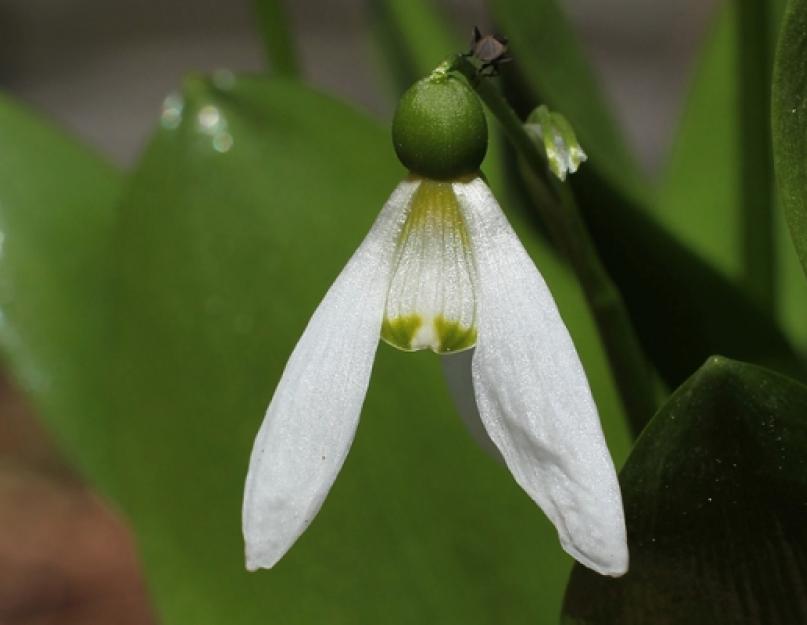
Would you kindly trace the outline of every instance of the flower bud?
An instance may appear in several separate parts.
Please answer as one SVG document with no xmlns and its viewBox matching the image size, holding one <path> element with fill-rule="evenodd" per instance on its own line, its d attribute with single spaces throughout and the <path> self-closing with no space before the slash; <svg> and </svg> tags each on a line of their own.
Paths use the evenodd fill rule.
<svg viewBox="0 0 807 625">
<path fill-rule="evenodd" d="M 466 174 L 472 174 L 478 171 L 487 150 L 487 126 L 484 112 L 477 96 L 463 80 L 446 72 L 437 70 L 430 76 L 418 82 L 405 92 L 400 101 L 393 120 L 392 133 L 395 150 L 400 161 L 414 173 L 424 177 L 440 180 L 454 179 Z"/>
<path fill-rule="evenodd" d="M 568 173 L 576 173 L 581 163 L 587 160 L 587 156 L 579 144 L 572 126 L 565 117 L 558 113 L 550 111 L 547 107 L 542 105 L 535 109 L 529 116 L 525 125 L 525 129 L 544 150 L 550 170 L 563 182 Z"/>
</svg>

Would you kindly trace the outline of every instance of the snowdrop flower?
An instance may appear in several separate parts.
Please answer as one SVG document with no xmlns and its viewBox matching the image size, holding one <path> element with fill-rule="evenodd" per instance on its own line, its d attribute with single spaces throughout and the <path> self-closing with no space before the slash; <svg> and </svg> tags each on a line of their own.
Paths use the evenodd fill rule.
<svg viewBox="0 0 807 625">
<path fill-rule="evenodd" d="M 340 470 L 354 438 L 379 339 L 406 351 L 430 349 L 439 354 L 474 348 L 472 368 L 476 404 L 484 426 L 518 484 L 537 503 L 556 526 L 563 548 L 580 562 L 603 574 L 618 576 L 627 571 L 628 557 L 620 490 L 584 371 L 548 288 L 514 232 L 478 170 L 487 148 L 487 128 L 480 102 L 465 82 L 446 72 L 435 72 L 404 94 L 392 128 L 397 155 L 412 173 L 393 192 L 372 228 L 319 305 L 287 363 L 255 441 L 246 482 L 243 515 L 248 570 L 273 567 L 314 519 Z"/>
</svg>

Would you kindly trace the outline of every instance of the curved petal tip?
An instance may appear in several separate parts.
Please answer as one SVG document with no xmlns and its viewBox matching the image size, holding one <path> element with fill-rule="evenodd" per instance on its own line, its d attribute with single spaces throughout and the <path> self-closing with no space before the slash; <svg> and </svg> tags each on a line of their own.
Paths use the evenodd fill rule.
<svg viewBox="0 0 807 625">
<path fill-rule="evenodd" d="M 615 536 L 611 544 L 599 544 L 595 551 L 589 547 L 585 552 L 580 550 L 575 544 L 561 538 L 561 545 L 566 552 L 576 560 L 585 566 L 602 575 L 613 577 L 621 577 L 629 571 L 629 553 L 624 537 Z"/>
<path fill-rule="evenodd" d="M 272 569 L 282 557 L 286 554 L 287 549 L 278 549 L 278 545 L 260 541 L 251 541 L 247 537 L 245 547 L 245 567 L 247 571 L 254 572 L 260 569 Z"/>
</svg>

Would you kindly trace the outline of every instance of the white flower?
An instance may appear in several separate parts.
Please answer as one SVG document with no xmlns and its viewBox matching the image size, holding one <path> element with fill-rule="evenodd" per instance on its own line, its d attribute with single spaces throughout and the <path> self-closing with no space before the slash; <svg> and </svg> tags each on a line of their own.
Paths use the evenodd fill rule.
<svg viewBox="0 0 807 625">
<path fill-rule="evenodd" d="M 482 422 L 516 480 L 556 526 L 563 548 L 580 562 L 603 574 L 619 576 L 627 570 L 628 556 L 620 491 L 587 380 L 571 339 L 547 287 L 483 180 L 479 176 L 444 183 L 412 176 L 398 185 L 367 236 L 322 301 L 289 359 L 254 444 L 246 483 L 243 516 L 247 569 L 271 568 L 288 550 L 317 514 L 345 459 L 355 433 L 380 336 L 397 347 L 410 350 L 426 348 L 442 353 L 475 347 L 472 364 L 476 401 Z"/>
</svg>

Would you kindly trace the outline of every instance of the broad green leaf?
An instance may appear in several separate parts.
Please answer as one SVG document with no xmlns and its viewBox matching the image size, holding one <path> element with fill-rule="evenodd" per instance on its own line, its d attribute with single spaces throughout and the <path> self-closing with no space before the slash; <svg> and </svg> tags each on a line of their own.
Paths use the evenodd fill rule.
<svg viewBox="0 0 807 625">
<path fill-rule="evenodd" d="M 773 103 L 772 112 L 774 145 L 778 186 L 794 245 L 805 271 L 807 271 L 807 86 L 804 70 L 807 59 L 807 2 L 800 0 L 790 0 L 777 50 L 773 92 Z M 803 322 L 806 306 L 801 309 Z"/>
<path fill-rule="evenodd" d="M 732 624 L 759 623 L 782 625 L 807 622 L 807 574 L 803 565 L 807 554 L 807 525 L 803 522 L 807 495 L 807 387 L 772 371 L 714 356 L 677 391 L 640 436 L 620 476 L 631 552 L 631 570 L 621 579 L 604 579 L 575 566 L 565 600 L 563 624 L 644 625 L 651 623 Z"/>
<path fill-rule="evenodd" d="M 118 266 L 116 339 L 109 353 L 114 360 L 113 449 L 120 471 L 122 503 L 134 523 L 163 622 L 205 624 L 278 623 L 554 623 L 569 561 L 561 552 L 553 529 L 500 465 L 481 451 L 466 433 L 448 398 L 436 356 L 403 354 L 381 344 L 357 439 L 329 498 L 308 531 L 273 571 L 249 574 L 244 571 L 240 519 L 242 488 L 252 441 L 285 362 L 315 306 L 368 229 L 380 207 L 405 171 L 394 161 L 388 130 L 330 99 L 288 82 L 239 77 L 226 88 L 196 77 L 186 80 L 183 102 L 177 99 L 138 167 L 123 205 L 115 247 Z M 528 241 L 572 326 L 588 371 L 605 370 L 590 320 L 581 311 L 580 296 L 560 265 Z M 610 379 L 592 380 L 604 415 L 618 413 Z M 628 443 L 624 429 L 608 431 L 617 461 L 623 457 Z"/>
<path fill-rule="evenodd" d="M 735 96 L 737 67 L 736 48 L 738 44 L 735 2 L 727 2 L 702 50 L 700 61 L 669 157 L 657 200 L 651 207 L 661 224 L 721 272 L 735 280 L 741 277 L 740 171 L 736 155 L 740 154 L 739 112 Z"/>
<path fill-rule="evenodd" d="M 773 225 L 760 226 L 755 222 L 766 219 L 772 204 L 770 177 L 769 121 L 761 104 L 750 106 L 748 93 L 756 93 L 755 99 L 767 100 L 769 92 L 767 84 L 748 84 L 760 70 L 748 71 L 747 42 L 755 30 L 746 24 L 749 0 L 743 4 L 732 2 L 726 4 L 705 47 L 657 201 L 651 206 L 656 218 L 689 248 L 712 265 L 727 279 L 739 286 L 748 285 L 761 305 L 773 309 L 789 338 L 802 352 L 807 351 L 807 327 L 803 322 L 807 304 L 807 290 L 778 209 L 774 210 Z M 773 248 L 773 260 L 774 284 L 760 290 L 753 255 L 755 232 L 767 229 Z M 775 29 L 779 19 L 781 2 L 766 3 L 768 28 Z M 756 38 L 767 41 L 775 38 L 764 34 L 765 22 L 761 20 Z M 765 290 L 774 293 L 774 301 L 764 301 Z"/>
<path fill-rule="evenodd" d="M 743 237 L 742 206 L 747 199 L 762 204 L 772 201 L 770 197 L 743 197 L 745 186 L 755 183 L 757 193 L 761 189 L 770 195 L 770 148 L 766 139 L 768 122 L 764 110 L 757 111 L 743 103 L 742 93 L 756 91 L 754 100 L 767 100 L 766 68 L 746 73 L 741 52 L 750 38 L 755 48 L 773 39 L 763 21 L 756 29 L 743 27 L 745 15 L 754 12 L 745 7 L 757 5 L 774 8 L 782 2 L 765 3 L 752 0 L 725 3 L 704 46 L 656 204 L 654 208 L 661 222 L 707 260 L 730 277 L 739 281 L 743 274 Z M 743 150 L 749 134 L 755 141 L 757 150 Z M 771 9 L 765 20 L 776 24 L 779 11 Z M 747 86 L 755 78 L 758 85 Z M 761 57 L 769 59 L 763 48 Z M 761 128 L 763 137 L 757 137 Z"/>
<path fill-rule="evenodd" d="M 630 197 L 641 198 L 646 195 L 646 187 L 633 156 L 627 147 L 609 105 L 598 84 L 597 79 L 578 42 L 571 24 L 555 0 L 491 0 L 490 5 L 497 23 L 509 41 L 512 55 L 529 92 L 531 101 L 527 110 L 531 110 L 539 103 L 546 104 L 569 119 L 591 161 L 591 165 L 600 171 L 608 182 Z"/>
<path fill-rule="evenodd" d="M 75 461 L 103 483 L 107 476 L 101 465 L 105 448 L 104 425 L 96 409 L 97 399 L 106 390 L 94 375 L 109 359 L 102 306 L 108 297 L 107 268 L 109 260 L 109 243 L 114 221 L 114 210 L 122 180 L 119 173 L 84 147 L 43 122 L 3 95 L 0 99 L 0 297 L 0 346 L 20 387 L 35 399 L 36 407 Z"/>
</svg>

